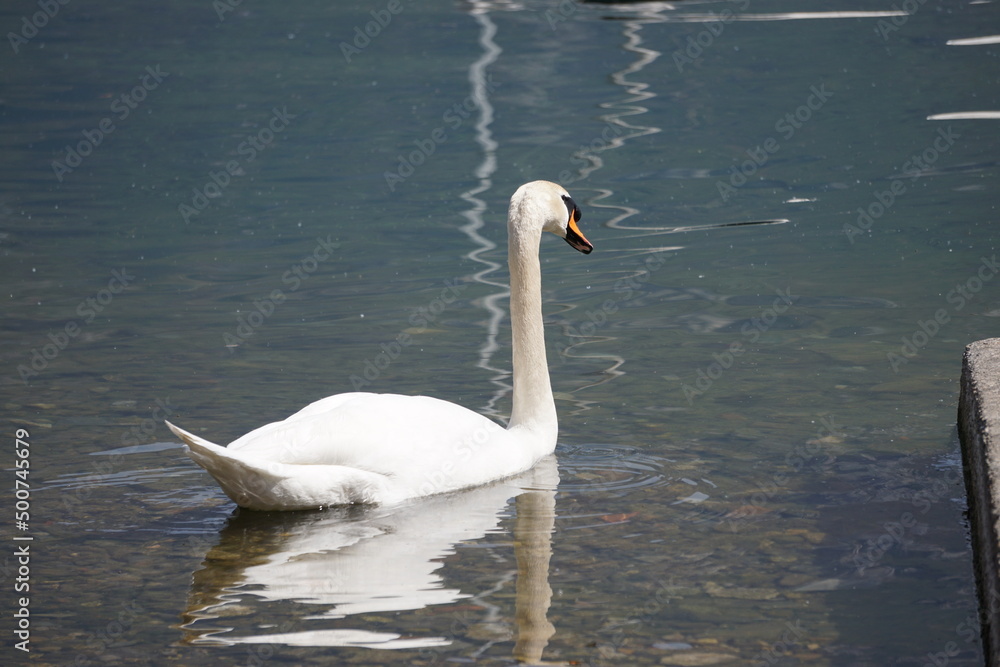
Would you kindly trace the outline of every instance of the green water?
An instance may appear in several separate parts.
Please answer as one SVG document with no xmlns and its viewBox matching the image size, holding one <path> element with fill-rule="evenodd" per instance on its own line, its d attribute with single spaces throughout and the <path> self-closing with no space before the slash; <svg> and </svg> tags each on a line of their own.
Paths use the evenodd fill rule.
<svg viewBox="0 0 1000 667">
<path fill-rule="evenodd" d="M 930 120 L 931 115 L 998 110 L 997 46 L 946 43 L 996 33 L 994 5 L 925 2 L 900 15 L 891 7 L 833 3 L 817 10 L 779 2 L 620 5 L 532 1 L 524 3 L 262 3 L 66 4 L 41 19 L 37 3 L 15 2 L 0 10 L 6 41 L 0 53 L 0 264 L 7 302 L 0 330 L 6 451 L 3 661 L 42 664 L 507 664 L 530 653 L 573 664 L 981 664 L 974 581 L 954 421 L 963 347 L 997 333 L 996 242 L 997 119 Z M 585 213 L 581 225 L 597 250 L 586 258 L 551 238 L 542 247 L 549 359 L 560 416 L 557 487 L 551 469 L 484 489 L 398 508 L 267 515 L 242 514 L 179 448 L 162 417 L 223 443 L 325 395 L 356 389 L 439 396 L 502 419 L 509 413 L 509 333 L 505 319 L 505 201 L 520 183 L 540 178 L 563 181 Z M 17 549 L 30 545 L 30 655 L 17 649 Z M 18 429 L 29 443 L 30 522 L 26 531 L 14 525 Z"/>
</svg>

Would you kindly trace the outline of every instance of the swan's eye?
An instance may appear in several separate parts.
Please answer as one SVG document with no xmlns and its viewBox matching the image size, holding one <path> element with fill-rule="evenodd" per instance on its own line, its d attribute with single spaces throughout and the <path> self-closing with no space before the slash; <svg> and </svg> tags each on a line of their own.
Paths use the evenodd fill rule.
<svg viewBox="0 0 1000 667">
<path fill-rule="evenodd" d="M 570 218 L 574 222 L 579 222 L 582 217 L 582 213 L 571 197 L 563 194 L 562 198 L 567 208 Z"/>
</svg>

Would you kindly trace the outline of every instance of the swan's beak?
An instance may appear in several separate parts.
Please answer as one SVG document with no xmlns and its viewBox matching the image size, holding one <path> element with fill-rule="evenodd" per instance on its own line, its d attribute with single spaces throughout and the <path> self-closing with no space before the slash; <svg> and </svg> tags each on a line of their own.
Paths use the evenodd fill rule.
<svg viewBox="0 0 1000 667">
<path fill-rule="evenodd" d="M 577 221 L 579 217 L 578 208 L 568 221 L 565 239 L 573 248 L 585 254 L 592 253 L 593 246 L 582 233 L 577 225 Z"/>
</svg>

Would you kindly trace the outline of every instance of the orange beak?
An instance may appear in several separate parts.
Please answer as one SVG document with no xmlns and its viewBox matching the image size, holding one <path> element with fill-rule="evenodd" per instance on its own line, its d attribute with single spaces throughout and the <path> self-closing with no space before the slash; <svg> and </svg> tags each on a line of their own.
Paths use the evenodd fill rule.
<svg viewBox="0 0 1000 667">
<path fill-rule="evenodd" d="M 589 254 L 593 250 L 593 246 L 586 238 L 580 230 L 577 224 L 581 217 L 581 213 L 579 208 L 574 207 L 567 224 L 567 233 L 565 239 L 572 247 L 585 254 Z"/>
</svg>

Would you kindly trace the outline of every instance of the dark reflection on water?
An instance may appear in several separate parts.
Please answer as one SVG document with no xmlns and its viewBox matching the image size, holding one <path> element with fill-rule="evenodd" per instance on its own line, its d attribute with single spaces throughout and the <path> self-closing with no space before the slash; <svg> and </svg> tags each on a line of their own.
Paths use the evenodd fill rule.
<svg viewBox="0 0 1000 667">
<path fill-rule="evenodd" d="M 994 334 L 1000 307 L 993 284 L 996 86 L 991 83 L 996 44 L 982 36 L 992 5 L 921 6 L 913 13 L 838 3 L 813 12 L 783 3 L 544 3 L 405 3 L 385 20 L 386 4 L 220 5 L 198 1 L 151 7 L 64 5 L 15 50 L 8 39 L 0 104 L 0 273 L 9 300 L 0 327 L 7 425 L 31 432 L 32 659 L 44 664 L 449 664 L 457 662 L 508 664 L 515 657 L 590 664 L 922 664 L 945 651 L 951 664 L 980 664 L 974 589 L 953 420 L 963 345 Z M 550 367 L 561 418 L 557 491 L 510 483 L 401 508 L 234 518 L 232 505 L 169 439 L 161 420 L 169 416 L 225 442 L 325 395 L 357 388 L 440 396 L 504 420 L 510 401 L 504 214 L 508 194 L 536 177 L 564 181 L 584 210 L 582 225 L 598 250 L 582 261 L 542 246 Z M 0 25 L 19 35 L 40 6 L 14 3 L 0 8 Z M 124 117 L 118 103 L 158 67 L 165 74 Z M 411 342 L 388 364 L 374 366 L 380 351 L 405 333 Z M 261 135 L 278 109 L 289 123 Z M 266 141 L 249 160 L 248 137 Z M 135 277 L 111 291 L 116 273 Z"/>
</svg>

